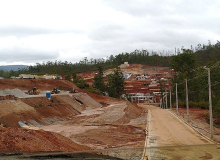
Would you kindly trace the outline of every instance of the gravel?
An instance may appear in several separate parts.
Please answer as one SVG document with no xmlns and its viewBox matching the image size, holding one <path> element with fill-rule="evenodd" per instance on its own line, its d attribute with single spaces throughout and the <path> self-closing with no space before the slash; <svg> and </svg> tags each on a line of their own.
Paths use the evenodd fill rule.
<svg viewBox="0 0 220 160">
<path fill-rule="evenodd" d="M 19 89 L 4 89 L 6 90 L 1 90 L 0 92 L 0 96 L 13 95 L 16 97 L 20 98 L 24 98 L 28 97 L 28 95 L 24 93 L 24 92 Z"/>
</svg>

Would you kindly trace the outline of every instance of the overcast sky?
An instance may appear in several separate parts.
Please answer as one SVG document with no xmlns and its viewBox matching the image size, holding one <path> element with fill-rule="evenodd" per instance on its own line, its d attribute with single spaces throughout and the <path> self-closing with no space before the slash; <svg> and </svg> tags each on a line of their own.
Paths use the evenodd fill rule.
<svg viewBox="0 0 220 160">
<path fill-rule="evenodd" d="M 191 45 L 195 46 L 199 43 L 203 44 L 207 44 L 209 39 L 213 45 L 220 39 L 220 0 L 0 0 L 0 65 L 13 64 L 33 64 L 50 61 L 58 60 L 72 62 L 77 62 L 85 57 L 89 59 L 94 58 L 103 58 L 112 55 L 116 55 L 123 52 L 130 52 L 136 49 L 146 49 L 150 51 L 174 51 L 175 47 L 180 48 L 183 46 L 189 49 Z"/>
</svg>

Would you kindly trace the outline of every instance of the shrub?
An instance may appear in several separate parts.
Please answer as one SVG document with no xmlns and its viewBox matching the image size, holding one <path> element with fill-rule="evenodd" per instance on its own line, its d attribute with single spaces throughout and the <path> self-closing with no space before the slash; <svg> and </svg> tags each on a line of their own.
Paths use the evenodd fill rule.
<svg viewBox="0 0 220 160">
<path fill-rule="evenodd" d="M 35 108 L 40 108 L 44 105 L 40 104 L 39 105 L 35 105 Z"/>
<path fill-rule="evenodd" d="M 209 107 L 209 102 L 201 101 L 198 103 L 198 107 L 204 109 L 208 109 Z"/>
<path fill-rule="evenodd" d="M 102 93 L 99 89 L 92 87 L 90 87 L 85 89 L 88 91 L 99 95 L 102 95 Z"/>
<path fill-rule="evenodd" d="M 197 103 L 193 102 L 194 101 L 189 101 L 189 108 L 198 108 L 198 107 Z"/>
<path fill-rule="evenodd" d="M 178 102 L 178 106 L 181 108 L 186 108 L 186 103 L 181 101 L 180 99 Z"/>
<path fill-rule="evenodd" d="M 78 87 L 82 89 L 90 87 L 89 86 L 89 85 L 82 77 L 78 76 L 72 81 L 78 86 Z"/>
</svg>

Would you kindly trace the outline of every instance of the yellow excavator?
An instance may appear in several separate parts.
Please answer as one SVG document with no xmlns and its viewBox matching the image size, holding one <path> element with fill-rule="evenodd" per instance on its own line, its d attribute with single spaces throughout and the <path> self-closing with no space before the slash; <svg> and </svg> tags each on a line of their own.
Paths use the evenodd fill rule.
<svg viewBox="0 0 220 160">
<path fill-rule="evenodd" d="M 40 95 L 38 94 L 42 91 L 41 90 L 36 88 L 37 87 L 33 87 L 31 91 L 30 89 L 28 92 L 29 95 Z"/>
</svg>

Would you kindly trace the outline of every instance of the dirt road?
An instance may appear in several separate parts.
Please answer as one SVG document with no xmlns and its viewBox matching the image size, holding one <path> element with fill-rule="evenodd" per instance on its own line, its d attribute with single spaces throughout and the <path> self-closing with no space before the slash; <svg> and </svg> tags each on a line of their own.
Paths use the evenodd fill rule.
<svg viewBox="0 0 220 160">
<path fill-rule="evenodd" d="M 149 142 L 146 147 L 156 147 L 180 145 L 192 145 L 206 144 L 210 143 L 208 142 L 199 135 L 191 128 L 185 124 L 180 120 L 172 114 L 171 114 L 169 110 L 162 109 L 157 107 L 150 106 L 146 106 L 149 110 L 150 115 L 149 116 L 149 120 L 150 122 L 148 128 L 148 132 Z"/>
<path fill-rule="evenodd" d="M 169 110 L 147 105 L 142 105 L 140 106 L 144 107 L 148 109 L 148 124 L 147 129 L 148 133 L 146 139 L 145 147 L 158 147 L 173 146 L 177 146 L 194 145 L 209 144 L 209 142 L 207 141 L 192 129 L 172 114 Z M 145 156 L 148 156 L 148 158 L 155 157 L 155 151 L 151 153 L 151 149 L 146 148 L 144 152 Z"/>
</svg>

